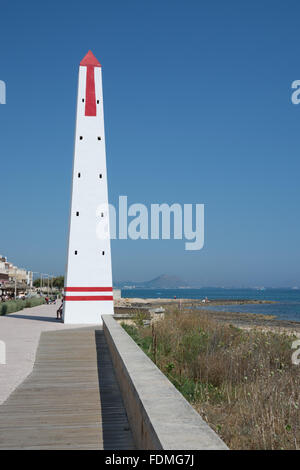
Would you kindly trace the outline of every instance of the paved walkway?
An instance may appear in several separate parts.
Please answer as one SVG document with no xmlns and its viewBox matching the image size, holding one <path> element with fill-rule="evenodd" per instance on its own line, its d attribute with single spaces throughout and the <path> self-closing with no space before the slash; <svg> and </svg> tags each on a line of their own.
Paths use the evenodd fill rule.
<svg viewBox="0 0 300 470">
<path fill-rule="evenodd" d="M 0 406 L 0 449 L 135 449 L 120 391 L 115 376 L 109 352 L 102 329 L 94 327 L 67 330 L 42 333 L 33 371 L 21 385 L 13 392 L 5 403 Z"/>
<path fill-rule="evenodd" d="M 0 404 L 4 402 L 10 394 L 28 375 L 32 370 L 40 335 L 43 331 L 64 330 L 72 328 L 74 329 L 74 325 L 65 325 L 56 319 L 56 312 L 61 302 L 58 300 L 56 305 L 42 305 L 37 307 L 27 308 L 21 311 L 4 316 L 0 316 L 0 339 L 6 343 L 6 365 L 0 364 Z"/>
</svg>

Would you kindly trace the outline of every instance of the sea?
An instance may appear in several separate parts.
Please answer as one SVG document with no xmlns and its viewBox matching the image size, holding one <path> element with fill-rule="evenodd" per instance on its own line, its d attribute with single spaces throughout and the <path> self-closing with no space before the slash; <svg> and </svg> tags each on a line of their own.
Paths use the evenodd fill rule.
<svg viewBox="0 0 300 470">
<path fill-rule="evenodd" d="M 137 289 L 122 289 L 122 298 L 159 298 L 163 299 L 176 297 L 178 299 L 182 298 L 195 299 L 203 299 L 207 297 L 210 300 L 239 300 L 268 300 L 277 302 L 272 304 L 225 305 L 211 307 L 207 304 L 203 308 L 207 309 L 210 308 L 213 310 L 250 313 L 270 315 L 275 315 L 278 319 L 294 321 L 300 322 L 300 289 L 277 289 L 273 288 L 257 289 L 249 289 L 241 288 L 231 289 L 225 288 L 177 289 Z"/>
</svg>

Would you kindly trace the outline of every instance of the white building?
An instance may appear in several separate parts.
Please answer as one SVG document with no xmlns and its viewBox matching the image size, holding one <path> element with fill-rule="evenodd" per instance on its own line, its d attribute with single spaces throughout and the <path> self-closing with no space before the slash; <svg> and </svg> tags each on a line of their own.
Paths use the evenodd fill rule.
<svg viewBox="0 0 300 470">
<path fill-rule="evenodd" d="M 28 271 L 24 268 L 20 268 L 7 261 L 7 258 L 0 255 L 0 281 L 2 285 L 11 282 L 15 282 L 23 284 L 30 285 L 30 281 L 32 278 L 32 272 Z"/>
</svg>

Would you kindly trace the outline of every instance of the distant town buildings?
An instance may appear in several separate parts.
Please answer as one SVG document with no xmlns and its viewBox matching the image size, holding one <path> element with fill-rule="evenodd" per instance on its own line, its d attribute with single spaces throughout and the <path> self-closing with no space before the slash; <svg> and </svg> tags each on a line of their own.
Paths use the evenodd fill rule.
<svg viewBox="0 0 300 470">
<path fill-rule="evenodd" d="M 0 286 L 5 287 L 12 283 L 22 284 L 25 286 L 32 286 L 32 281 L 33 273 L 23 268 L 20 268 L 7 261 L 7 258 L 1 255 L 0 256 Z"/>
</svg>

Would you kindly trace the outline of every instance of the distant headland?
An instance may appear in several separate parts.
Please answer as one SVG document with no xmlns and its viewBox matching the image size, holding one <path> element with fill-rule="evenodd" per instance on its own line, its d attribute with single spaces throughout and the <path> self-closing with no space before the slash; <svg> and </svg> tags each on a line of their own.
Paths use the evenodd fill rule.
<svg viewBox="0 0 300 470">
<path fill-rule="evenodd" d="M 152 280 L 139 282 L 129 281 L 117 281 L 114 283 L 116 287 L 127 289 L 139 288 L 140 289 L 170 289 L 189 288 L 191 287 L 188 282 L 176 276 L 169 275 L 165 274 L 162 274 Z"/>
</svg>

